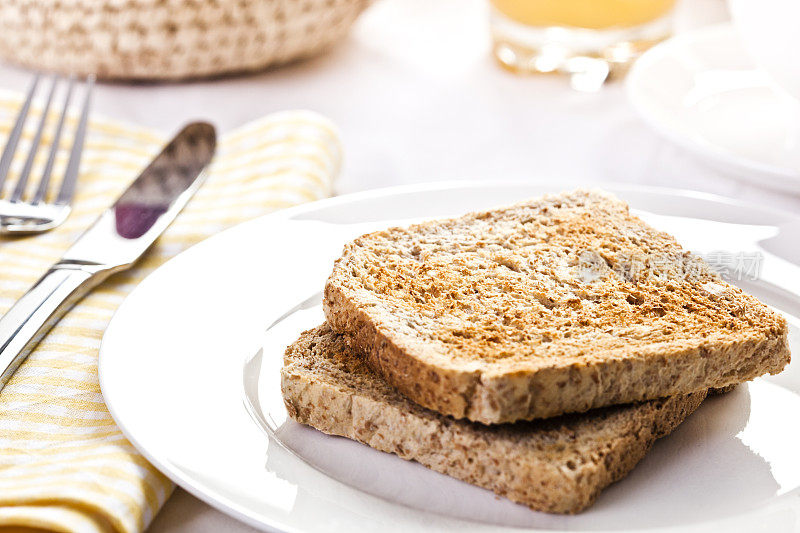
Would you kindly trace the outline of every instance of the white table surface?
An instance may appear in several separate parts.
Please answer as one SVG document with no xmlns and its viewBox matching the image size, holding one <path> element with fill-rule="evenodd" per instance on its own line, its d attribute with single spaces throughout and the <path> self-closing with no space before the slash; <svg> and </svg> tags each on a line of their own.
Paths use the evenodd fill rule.
<svg viewBox="0 0 800 533">
<path fill-rule="evenodd" d="M 362 17 L 347 40 L 322 57 L 252 76 L 174 85 L 99 85 L 96 91 L 94 112 L 171 132 L 190 119 L 210 119 L 224 132 L 271 112 L 291 108 L 313 109 L 333 119 L 341 129 L 345 150 L 345 163 L 337 187 L 338 194 L 399 184 L 456 179 L 516 179 L 545 180 L 552 183 L 580 180 L 586 183 L 612 181 L 698 189 L 792 210 L 800 209 L 800 198 L 734 180 L 656 135 L 634 113 L 620 84 L 612 84 L 596 94 L 576 93 L 559 77 L 518 77 L 499 68 L 490 56 L 485 4 L 480 0 L 379 0 Z M 250 532 L 255 530 L 226 516 L 178 488 L 149 529 L 152 533 Z M 726 18 L 723 0 L 686 0 L 681 9 L 678 30 Z M 22 90 L 31 78 L 27 71 L 0 66 L 0 86 Z"/>
</svg>

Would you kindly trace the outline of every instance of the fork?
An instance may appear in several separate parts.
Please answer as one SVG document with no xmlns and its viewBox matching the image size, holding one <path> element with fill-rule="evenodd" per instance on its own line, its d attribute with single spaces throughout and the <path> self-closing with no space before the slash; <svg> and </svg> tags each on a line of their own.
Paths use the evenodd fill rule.
<svg viewBox="0 0 800 533">
<path fill-rule="evenodd" d="M 68 216 L 71 210 L 70 205 L 74 194 L 83 146 L 85 140 L 94 76 L 89 77 L 86 82 L 86 89 L 79 120 L 60 188 L 54 200 L 47 201 L 47 191 L 75 84 L 75 76 L 69 77 L 63 108 L 55 129 L 48 157 L 34 194 L 29 200 L 25 201 L 25 192 L 42 136 L 46 125 L 50 107 L 60 79 L 57 75 L 52 76 L 45 104 L 23 166 L 16 183 L 8 198 L 2 198 L 3 191 L 24 125 L 41 77 L 38 73 L 32 82 L 0 158 L 0 234 L 28 234 L 44 232 L 61 224 Z"/>
</svg>

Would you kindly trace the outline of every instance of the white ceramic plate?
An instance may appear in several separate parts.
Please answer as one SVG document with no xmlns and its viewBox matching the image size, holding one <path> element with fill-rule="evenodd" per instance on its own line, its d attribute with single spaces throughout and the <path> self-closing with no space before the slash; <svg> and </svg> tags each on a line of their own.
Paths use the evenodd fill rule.
<svg viewBox="0 0 800 533">
<path fill-rule="evenodd" d="M 195 246 L 158 269 L 125 300 L 106 331 L 100 354 L 100 381 L 105 399 L 120 428 L 145 456 L 180 485 L 216 507 L 260 528 L 289 531 L 498 531 L 523 527 L 545 530 L 583 531 L 664 528 L 789 531 L 797 524 L 800 499 L 800 366 L 794 365 L 779 376 L 760 379 L 725 396 L 710 399 L 673 434 L 659 442 L 630 476 L 606 490 L 593 507 L 579 516 L 556 516 L 533 512 L 477 488 L 342 438 L 330 437 L 288 420 L 279 393 L 278 369 L 284 348 L 301 330 L 321 322 L 317 294 L 344 242 L 360 233 L 405 220 L 456 214 L 509 203 L 557 189 L 553 186 L 525 184 L 452 184 L 387 190 L 347 196 L 295 208 L 243 224 Z M 608 186 L 655 225 L 673 233 L 689 247 L 701 253 L 760 254 L 762 279 L 746 281 L 746 288 L 791 316 L 800 314 L 798 267 L 796 219 L 780 212 L 746 206 L 712 196 L 676 191 Z"/>
<path fill-rule="evenodd" d="M 766 74 L 756 69 L 731 25 L 723 24 L 681 34 L 649 50 L 635 63 L 626 81 L 628 95 L 635 108 L 655 130 L 725 171 L 752 182 L 786 190 L 800 191 L 800 103 L 775 87 Z"/>
</svg>

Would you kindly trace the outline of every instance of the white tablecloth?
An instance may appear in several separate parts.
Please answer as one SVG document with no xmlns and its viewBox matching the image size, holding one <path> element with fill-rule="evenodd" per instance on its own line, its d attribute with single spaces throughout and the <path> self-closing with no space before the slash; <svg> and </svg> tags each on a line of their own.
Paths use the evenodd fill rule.
<svg viewBox="0 0 800 533">
<path fill-rule="evenodd" d="M 345 165 L 336 192 L 343 193 L 392 185 L 452 179 L 544 180 L 554 184 L 577 180 L 587 183 L 609 181 L 698 189 L 792 210 L 800 209 L 800 198 L 734 180 L 656 135 L 638 118 L 626 100 L 622 84 L 612 84 L 595 95 L 571 91 L 565 80 L 557 77 L 518 77 L 499 68 L 490 56 L 485 4 L 480 0 L 378 0 L 358 23 L 349 39 L 324 56 L 254 76 L 175 85 L 99 85 L 93 112 L 169 131 L 194 118 L 211 119 L 223 132 L 278 109 L 310 108 L 331 118 L 341 127 L 345 149 Z M 149 529 L 154 533 L 246 532 L 254 530 L 220 513 L 179 489 Z M 679 29 L 716 21 L 726 17 L 722 0 L 687 0 L 681 8 Z M 23 90 L 31 78 L 28 72 L 9 67 L 0 67 L 1 86 Z"/>
</svg>

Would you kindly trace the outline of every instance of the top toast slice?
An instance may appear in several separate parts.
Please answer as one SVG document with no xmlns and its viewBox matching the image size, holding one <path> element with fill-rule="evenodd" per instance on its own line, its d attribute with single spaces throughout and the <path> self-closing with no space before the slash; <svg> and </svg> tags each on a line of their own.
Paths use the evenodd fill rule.
<svg viewBox="0 0 800 533">
<path fill-rule="evenodd" d="M 726 386 L 780 370 L 789 362 L 786 320 L 755 299 L 722 280 L 699 258 L 683 250 L 672 236 L 654 229 L 629 213 L 626 203 L 602 192 L 581 190 L 535 199 L 513 206 L 364 235 L 346 246 L 325 287 L 325 315 L 334 331 L 347 334 L 353 346 L 366 355 L 371 367 L 411 400 L 446 415 L 488 423 L 512 422 Z"/>
</svg>

